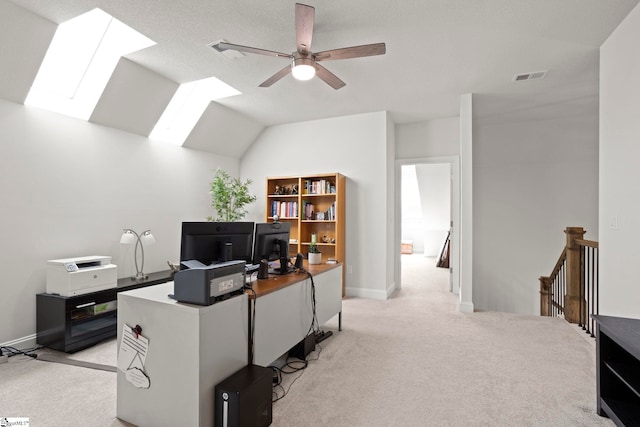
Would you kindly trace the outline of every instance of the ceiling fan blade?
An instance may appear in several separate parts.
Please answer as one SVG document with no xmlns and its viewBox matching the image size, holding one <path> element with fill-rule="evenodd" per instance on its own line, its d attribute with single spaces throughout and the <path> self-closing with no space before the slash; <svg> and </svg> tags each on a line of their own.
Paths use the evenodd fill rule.
<svg viewBox="0 0 640 427">
<path fill-rule="evenodd" d="M 298 3 L 295 3 L 295 16 L 296 36 L 297 48 L 298 52 L 306 54 L 311 53 L 311 45 L 313 32 L 315 11 L 314 7 Z"/>
<path fill-rule="evenodd" d="M 316 61 L 323 61 L 344 59 L 353 58 L 381 55 L 386 53 L 386 47 L 385 43 L 376 43 L 374 44 L 363 45 L 330 50 L 316 53 L 314 55 Z"/>
<path fill-rule="evenodd" d="M 334 74 L 322 66 L 316 63 L 315 65 L 316 71 L 316 76 L 328 84 L 333 88 L 337 90 L 345 86 L 346 84 Z"/>
<path fill-rule="evenodd" d="M 220 51 L 229 50 L 234 50 L 242 52 L 265 55 L 270 56 L 291 58 L 291 55 L 289 54 L 278 52 L 257 48 L 245 46 L 224 42 L 220 42 L 212 46 L 216 49 Z"/>
<path fill-rule="evenodd" d="M 259 85 L 259 87 L 269 87 L 284 77 L 291 72 L 291 65 L 287 65 L 287 66 L 283 68 L 269 78 Z"/>
</svg>

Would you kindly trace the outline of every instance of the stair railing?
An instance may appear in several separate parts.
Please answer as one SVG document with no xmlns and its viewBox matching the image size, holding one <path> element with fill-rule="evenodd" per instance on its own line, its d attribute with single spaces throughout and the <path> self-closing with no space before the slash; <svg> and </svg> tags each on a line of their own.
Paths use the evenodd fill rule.
<svg viewBox="0 0 640 427">
<path fill-rule="evenodd" d="M 567 227 L 565 230 L 567 242 L 550 276 L 540 276 L 540 315 L 545 316 L 555 316 L 564 317 L 569 323 L 576 323 L 593 336 L 594 326 L 593 314 L 599 314 L 598 251 L 598 242 L 583 239 L 585 231 L 582 227 Z"/>
</svg>

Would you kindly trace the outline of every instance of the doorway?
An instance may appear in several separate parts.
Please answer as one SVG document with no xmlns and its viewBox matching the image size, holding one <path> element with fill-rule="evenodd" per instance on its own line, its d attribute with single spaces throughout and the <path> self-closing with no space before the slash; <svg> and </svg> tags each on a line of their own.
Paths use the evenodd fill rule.
<svg viewBox="0 0 640 427">
<path fill-rule="evenodd" d="M 418 273 L 411 270 L 413 266 L 428 263 L 436 265 L 443 254 L 443 249 L 448 245 L 449 292 L 459 294 L 459 257 L 456 225 L 459 217 L 458 157 L 445 157 L 443 158 L 410 159 L 398 161 L 396 171 L 396 195 L 396 215 L 397 220 L 396 238 L 398 242 L 397 267 L 397 289 L 401 288 L 404 281 Z M 420 262 L 416 264 L 416 258 L 408 257 L 421 257 Z"/>
</svg>

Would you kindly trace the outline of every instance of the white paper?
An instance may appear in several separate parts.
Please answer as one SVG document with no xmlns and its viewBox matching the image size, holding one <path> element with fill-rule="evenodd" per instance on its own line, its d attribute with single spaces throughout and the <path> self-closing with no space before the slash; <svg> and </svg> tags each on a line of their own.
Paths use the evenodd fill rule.
<svg viewBox="0 0 640 427">
<path fill-rule="evenodd" d="M 136 337 L 135 333 L 133 332 L 132 327 L 125 324 L 123 327 L 122 337 L 119 350 L 117 366 L 121 371 L 126 372 L 128 369 L 137 368 L 143 371 L 149 344 L 148 339 L 140 334 Z"/>
<path fill-rule="evenodd" d="M 131 368 L 126 371 L 125 374 L 126 379 L 138 388 L 150 388 L 150 381 L 148 377 L 141 369 L 135 368 Z"/>
<path fill-rule="evenodd" d="M 210 267 L 201 262 L 197 260 L 184 260 L 186 261 L 181 261 L 181 264 L 185 266 L 189 269 L 205 269 Z"/>
</svg>

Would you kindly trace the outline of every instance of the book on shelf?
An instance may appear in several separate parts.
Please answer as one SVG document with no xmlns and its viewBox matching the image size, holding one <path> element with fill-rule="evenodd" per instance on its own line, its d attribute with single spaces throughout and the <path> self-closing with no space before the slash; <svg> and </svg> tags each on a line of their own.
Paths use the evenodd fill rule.
<svg viewBox="0 0 640 427">
<path fill-rule="evenodd" d="M 298 202 L 291 202 L 277 201 L 275 200 L 271 202 L 270 215 L 272 217 L 277 215 L 282 218 L 298 218 Z"/>
<path fill-rule="evenodd" d="M 315 205 L 310 202 L 306 200 L 305 200 L 301 203 L 303 203 L 302 218 L 303 220 L 308 219 L 306 220 L 314 219 L 315 217 Z"/>
<path fill-rule="evenodd" d="M 336 189 L 335 185 L 328 180 L 324 179 L 317 180 L 313 180 L 307 179 L 304 183 L 303 194 L 336 194 Z"/>
</svg>

